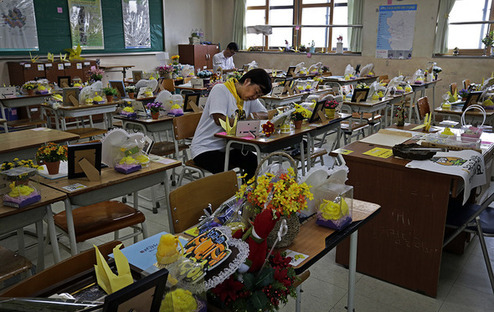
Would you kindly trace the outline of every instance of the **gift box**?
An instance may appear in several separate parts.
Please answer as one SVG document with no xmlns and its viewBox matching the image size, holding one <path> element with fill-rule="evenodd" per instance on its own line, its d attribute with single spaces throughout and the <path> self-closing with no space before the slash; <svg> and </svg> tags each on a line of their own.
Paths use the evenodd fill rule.
<svg viewBox="0 0 494 312">
<path fill-rule="evenodd" d="M 343 229 L 352 222 L 353 196 L 353 187 L 348 185 L 340 184 L 328 184 L 322 194 L 319 203 L 316 224 L 337 230 Z"/>
</svg>

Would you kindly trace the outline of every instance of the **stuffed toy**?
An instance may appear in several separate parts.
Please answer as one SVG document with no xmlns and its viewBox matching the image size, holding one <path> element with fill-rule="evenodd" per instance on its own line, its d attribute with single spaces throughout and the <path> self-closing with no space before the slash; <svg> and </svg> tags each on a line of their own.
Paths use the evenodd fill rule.
<svg viewBox="0 0 494 312">
<path fill-rule="evenodd" d="M 246 261 L 238 270 L 240 273 L 251 272 L 255 272 L 259 271 L 264 263 L 267 253 L 267 241 L 266 239 L 275 226 L 277 219 L 273 219 L 273 211 L 269 209 L 265 209 L 257 215 L 251 228 L 245 233 L 244 237 L 249 246 L 249 255 Z"/>
</svg>

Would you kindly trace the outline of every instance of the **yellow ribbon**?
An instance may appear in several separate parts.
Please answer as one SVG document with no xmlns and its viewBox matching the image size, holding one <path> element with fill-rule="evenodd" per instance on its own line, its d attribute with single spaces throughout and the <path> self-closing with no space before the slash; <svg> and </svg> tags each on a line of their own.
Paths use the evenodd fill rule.
<svg viewBox="0 0 494 312">
<path fill-rule="evenodd" d="M 235 83 L 238 82 L 235 78 L 231 78 L 226 82 L 224 84 L 234 97 L 236 101 L 236 102 L 239 112 L 243 111 L 243 107 L 244 101 L 238 96 L 237 91 L 235 87 Z"/>
</svg>

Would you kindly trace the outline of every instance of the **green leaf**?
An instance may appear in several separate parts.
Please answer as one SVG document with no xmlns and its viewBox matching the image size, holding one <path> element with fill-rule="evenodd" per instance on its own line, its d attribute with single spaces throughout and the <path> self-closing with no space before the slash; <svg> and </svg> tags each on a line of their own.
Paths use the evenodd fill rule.
<svg viewBox="0 0 494 312">
<path fill-rule="evenodd" d="M 254 311 L 264 310 L 267 306 L 269 302 L 267 297 L 264 292 L 260 291 L 262 290 L 258 290 L 252 294 L 250 302 L 252 306 L 254 308 L 253 312 Z"/>
<path fill-rule="evenodd" d="M 274 269 L 270 267 L 264 267 L 260 272 L 255 284 L 258 288 L 264 287 L 270 285 L 274 280 Z"/>
<path fill-rule="evenodd" d="M 243 283 L 245 287 L 249 290 L 253 290 L 255 286 L 255 275 L 251 273 L 248 273 L 243 275 Z"/>
</svg>

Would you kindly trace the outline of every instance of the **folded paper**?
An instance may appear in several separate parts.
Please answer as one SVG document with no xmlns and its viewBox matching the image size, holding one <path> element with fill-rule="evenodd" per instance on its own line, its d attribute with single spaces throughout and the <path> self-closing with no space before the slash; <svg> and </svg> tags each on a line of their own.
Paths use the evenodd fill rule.
<svg viewBox="0 0 494 312">
<path fill-rule="evenodd" d="M 237 118 L 236 116 L 233 122 L 233 125 L 230 125 L 229 120 L 229 118 L 226 119 L 226 121 L 220 119 L 220 124 L 227 134 L 228 135 L 235 135 L 236 133 Z"/>
<path fill-rule="evenodd" d="M 123 288 L 133 283 L 133 279 L 130 271 L 130 267 L 127 258 L 123 254 L 120 248 L 123 244 L 119 244 L 113 249 L 113 253 L 117 269 L 118 275 L 112 272 L 112 271 L 104 258 L 98 248 L 94 246 L 96 250 L 96 260 L 95 271 L 98 284 L 108 295 Z"/>
</svg>

